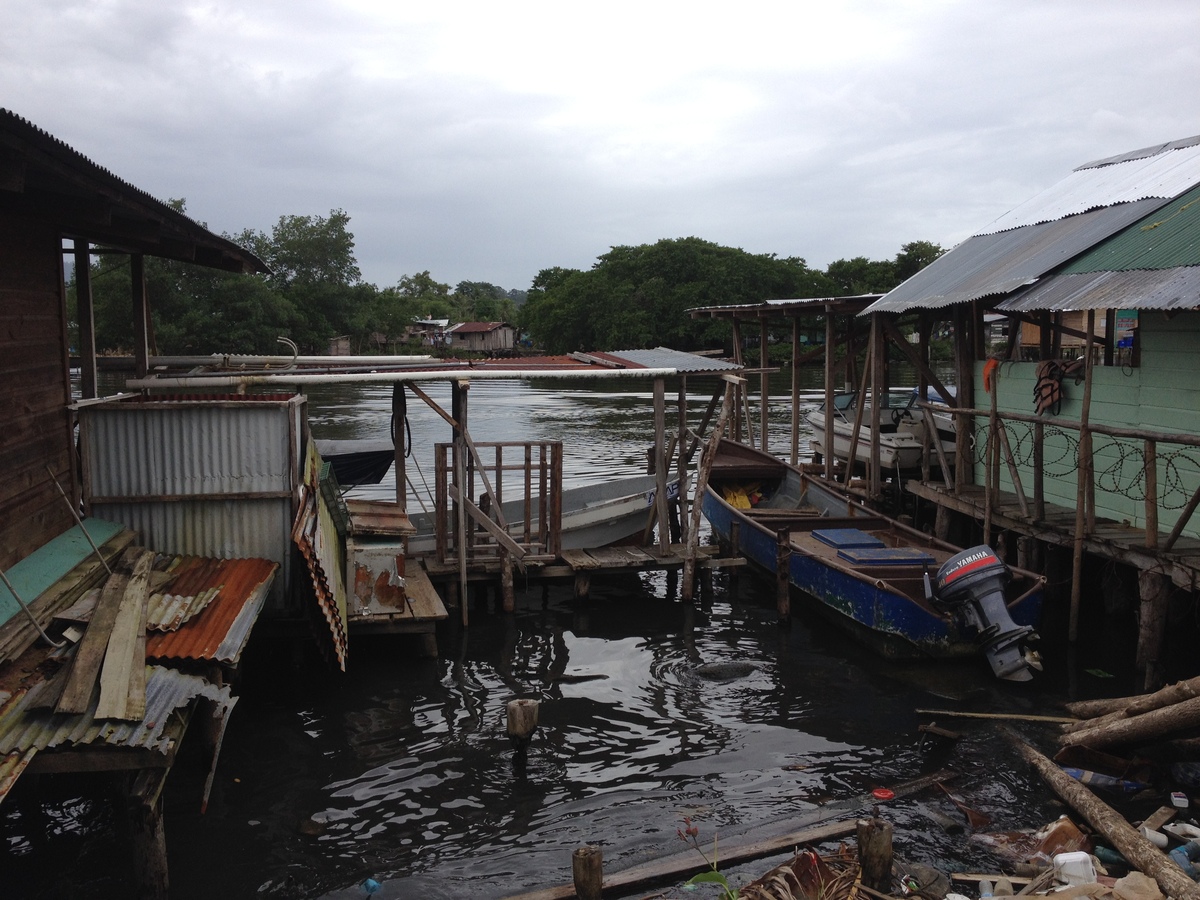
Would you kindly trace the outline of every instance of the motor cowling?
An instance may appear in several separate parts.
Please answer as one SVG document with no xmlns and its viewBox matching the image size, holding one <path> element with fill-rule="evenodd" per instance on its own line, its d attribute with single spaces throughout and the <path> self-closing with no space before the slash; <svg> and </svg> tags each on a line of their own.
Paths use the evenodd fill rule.
<svg viewBox="0 0 1200 900">
<path fill-rule="evenodd" d="M 1008 568 L 988 545 L 981 545 L 964 551 L 950 558 L 938 569 L 935 588 L 930 599 L 939 610 L 954 617 L 959 626 L 969 632 L 975 632 L 995 675 L 1000 678 L 1015 681 L 1027 681 L 1032 679 L 1031 666 L 1022 642 L 1035 633 L 1031 626 L 1018 626 L 1010 617 L 1003 592 L 1012 576 Z"/>
</svg>

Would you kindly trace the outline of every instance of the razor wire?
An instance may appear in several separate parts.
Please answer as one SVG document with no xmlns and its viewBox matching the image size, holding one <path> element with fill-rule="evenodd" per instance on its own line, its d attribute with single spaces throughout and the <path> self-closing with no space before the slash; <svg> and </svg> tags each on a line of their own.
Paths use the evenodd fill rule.
<svg viewBox="0 0 1200 900">
<path fill-rule="evenodd" d="M 1144 441 L 1092 432 L 1092 454 L 1096 489 L 1137 502 L 1146 502 L 1146 458 Z M 1188 504 L 1200 478 L 1200 448 L 1181 446 L 1172 450 L 1156 451 L 1155 460 L 1158 471 L 1158 505 L 1165 510 L 1180 510 Z M 1042 472 L 1044 477 L 1060 478 L 1070 475 L 1080 468 L 1078 431 L 1047 423 L 1043 424 Z M 996 426 L 1005 430 L 1014 463 L 1019 467 L 1034 469 L 1035 423 L 1007 420 L 1000 417 Z M 977 416 L 970 443 L 972 462 L 977 465 L 986 465 L 991 456 L 991 431 L 987 417 Z M 1000 442 L 1000 457 L 1004 459 L 1004 445 Z"/>
</svg>

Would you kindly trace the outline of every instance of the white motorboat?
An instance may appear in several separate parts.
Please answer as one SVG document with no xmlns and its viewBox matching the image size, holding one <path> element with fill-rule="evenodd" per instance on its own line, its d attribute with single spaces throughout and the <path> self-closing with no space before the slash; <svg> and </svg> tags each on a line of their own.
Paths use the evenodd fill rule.
<svg viewBox="0 0 1200 900">
<path fill-rule="evenodd" d="M 919 390 L 907 389 L 886 392 L 880 418 L 879 450 L 881 467 L 890 470 L 909 470 L 920 468 L 924 447 L 927 443 L 925 418 L 919 404 Z M 835 394 L 833 450 L 835 458 L 845 461 L 849 458 L 859 395 L 855 392 Z M 872 444 L 871 409 L 869 402 L 863 409 L 854 458 L 857 463 L 869 464 Z M 945 414 L 934 411 L 934 421 L 943 450 L 952 461 L 955 447 L 954 420 L 947 407 Z M 810 444 L 815 454 L 825 457 L 826 417 L 823 404 L 806 417 L 814 432 Z M 945 405 L 943 400 L 932 388 L 929 393 L 930 403 Z"/>
</svg>

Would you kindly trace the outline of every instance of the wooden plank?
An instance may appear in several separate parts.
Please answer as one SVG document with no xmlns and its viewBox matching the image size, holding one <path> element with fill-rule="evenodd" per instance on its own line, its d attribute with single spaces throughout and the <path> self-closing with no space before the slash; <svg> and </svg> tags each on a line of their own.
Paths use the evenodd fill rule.
<svg viewBox="0 0 1200 900">
<path fill-rule="evenodd" d="M 95 611 L 71 664 L 71 672 L 61 698 L 56 707 L 56 712 L 78 714 L 84 712 L 90 704 L 113 626 L 116 620 L 128 581 L 128 576 L 122 573 L 116 573 L 108 577 L 103 588 Z"/>
<path fill-rule="evenodd" d="M 411 610 L 414 618 L 434 620 L 446 619 L 448 615 L 446 608 L 427 574 L 419 568 L 410 567 L 405 576 L 405 592 L 411 603 Z"/>
<path fill-rule="evenodd" d="M 574 570 L 589 570 L 599 568 L 600 563 L 587 552 L 581 549 L 568 549 L 561 552 L 561 558 Z"/>
<path fill-rule="evenodd" d="M 149 592 L 149 575 L 154 559 L 153 551 L 146 550 L 139 554 L 122 596 L 109 636 L 100 672 L 100 695 L 95 717 L 139 721 L 145 716 L 145 628 L 146 609 Z M 140 631 L 142 659 L 135 659 L 139 644 L 138 637 Z M 135 689 L 139 681 L 141 685 L 140 697 Z M 128 706 L 132 694 L 133 708 Z M 141 676 L 135 679 L 134 672 Z"/>
</svg>

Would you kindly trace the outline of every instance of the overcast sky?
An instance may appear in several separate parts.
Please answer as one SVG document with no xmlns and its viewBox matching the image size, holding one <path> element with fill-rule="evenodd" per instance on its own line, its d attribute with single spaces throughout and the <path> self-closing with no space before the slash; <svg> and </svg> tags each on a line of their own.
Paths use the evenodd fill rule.
<svg viewBox="0 0 1200 900">
<path fill-rule="evenodd" d="M 546 266 L 588 268 L 610 247 L 692 236 L 754 252 L 803 257 L 815 268 L 846 257 L 890 258 L 909 240 L 931 240 L 950 247 L 1086 161 L 1200 132 L 1200 2 L 1190 0 L 920 0 L 916 2 L 549 2 L 383 2 L 379 0 L 0 0 L 0 103 L 159 199 L 186 197 L 188 213 L 217 232 L 268 231 L 281 215 L 348 212 L 364 279 L 383 287 L 425 269 L 443 283 L 475 279 L 522 290 Z"/>
</svg>

